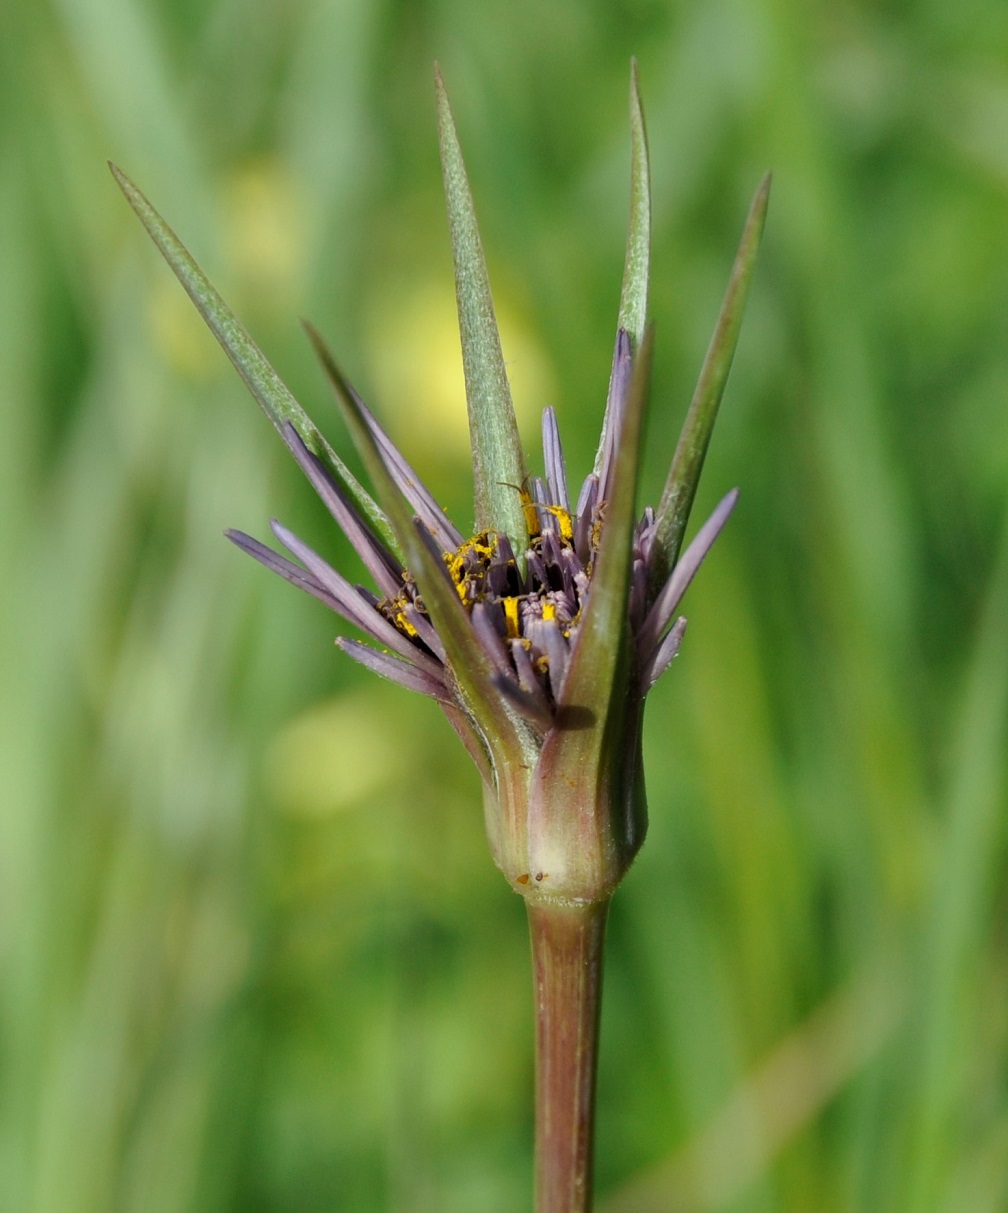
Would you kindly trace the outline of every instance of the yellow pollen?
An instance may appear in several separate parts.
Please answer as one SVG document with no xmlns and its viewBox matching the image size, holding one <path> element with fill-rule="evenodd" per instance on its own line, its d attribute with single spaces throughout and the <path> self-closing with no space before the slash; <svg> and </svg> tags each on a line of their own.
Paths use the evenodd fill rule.
<svg viewBox="0 0 1008 1213">
<path fill-rule="evenodd" d="M 548 601 L 543 603 L 542 612 L 542 617 L 544 621 L 551 621 L 555 619 L 556 615 L 556 605 Z"/>
<path fill-rule="evenodd" d="M 590 537 L 590 546 L 592 550 L 597 550 L 600 544 L 602 531 L 604 520 L 604 508 L 606 503 L 603 500 L 598 507 L 598 516 L 592 527 Z"/>
<path fill-rule="evenodd" d="M 452 580 L 462 601 L 466 603 L 470 588 L 469 583 L 470 575 L 466 569 L 466 558 L 473 553 L 481 562 L 488 562 L 492 559 L 496 544 L 496 537 L 493 533 L 485 532 L 465 541 L 454 553 L 449 552 L 443 553 L 443 559 Z"/>
<path fill-rule="evenodd" d="M 557 519 L 561 539 L 566 542 L 571 542 L 573 537 L 573 521 L 570 512 L 558 506 L 546 506 L 547 511 Z"/>
<path fill-rule="evenodd" d="M 525 517 L 526 528 L 530 539 L 533 539 L 539 535 L 540 529 L 538 511 L 530 495 L 523 488 L 519 493 Z"/>
<path fill-rule="evenodd" d="M 518 597 L 505 597 L 501 600 L 503 604 L 508 638 L 518 638 L 520 632 L 519 621 L 519 602 Z"/>
<path fill-rule="evenodd" d="M 395 623 L 398 628 L 408 636 L 415 637 L 418 635 L 418 631 L 411 622 L 404 611 L 400 609 L 395 616 Z"/>
</svg>

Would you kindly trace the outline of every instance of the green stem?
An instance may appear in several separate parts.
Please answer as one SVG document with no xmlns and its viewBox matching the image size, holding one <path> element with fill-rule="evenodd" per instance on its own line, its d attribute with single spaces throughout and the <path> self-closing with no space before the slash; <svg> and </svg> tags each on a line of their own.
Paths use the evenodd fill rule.
<svg viewBox="0 0 1008 1213">
<path fill-rule="evenodd" d="M 573 906 L 528 903 L 535 987 L 536 1022 L 536 1213 L 589 1213 L 592 1207 L 595 1101 L 601 995 L 603 941 L 608 902 L 593 905 Z"/>
</svg>

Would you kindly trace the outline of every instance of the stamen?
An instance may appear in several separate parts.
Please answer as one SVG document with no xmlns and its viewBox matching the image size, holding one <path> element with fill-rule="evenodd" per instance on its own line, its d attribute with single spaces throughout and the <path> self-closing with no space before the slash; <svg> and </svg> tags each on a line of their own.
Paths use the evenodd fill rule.
<svg viewBox="0 0 1008 1213">
<path fill-rule="evenodd" d="M 517 597 L 507 597 L 502 600 L 504 609 L 507 632 L 508 639 L 517 638 L 520 634 L 519 609 L 519 601 Z"/>
</svg>

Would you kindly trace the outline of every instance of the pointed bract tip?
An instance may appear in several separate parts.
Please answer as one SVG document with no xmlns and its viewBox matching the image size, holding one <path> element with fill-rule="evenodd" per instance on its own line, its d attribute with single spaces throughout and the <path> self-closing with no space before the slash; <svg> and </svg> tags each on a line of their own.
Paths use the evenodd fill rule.
<svg viewBox="0 0 1008 1213">
<path fill-rule="evenodd" d="M 139 193 L 137 188 L 130 179 L 112 160 L 108 160 L 107 163 L 110 171 L 117 184 L 127 199 L 133 206 L 133 201 Z"/>
<path fill-rule="evenodd" d="M 313 350 L 327 373 L 341 388 L 345 386 L 345 378 L 336 363 L 323 337 L 311 321 L 306 318 L 302 317 L 300 322 L 312 346 Z"/>
<path fill-rule="evenodd" d="M 439 62 L 435 60 L 434 67 L 435 101 L 439 120 L 439 129 L 443 130 L 446 122 L 453 122 L 446 86 Z"/>
<path fill-rule="evenodd" d="M 761 234 L 765 223 L 772 181 L 772 171 L 768 170 L 763 176 L 752 201 L 749 218 L 750 224 L 755 220 L 758 226 L 759 235 Z"/>
</svg>

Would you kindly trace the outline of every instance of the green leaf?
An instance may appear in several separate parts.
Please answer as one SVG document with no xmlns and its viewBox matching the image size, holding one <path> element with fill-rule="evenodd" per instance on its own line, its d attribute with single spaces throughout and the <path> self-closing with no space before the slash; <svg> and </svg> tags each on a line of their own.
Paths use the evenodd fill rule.
<svg viewBox="0 0 1008 1213">
<path fill-rule="evenodd" d="M 678 557 L 710 438 L 730 369 L 738 338 L 746 299 L 765 223 L 771 180 L 769 172 L 763 179 L 752 202 L 715 329 L 680 436 L 656 516 L 655 548 L 651 572 L 651 593 L 661 586 Z"/>
<path fill-rule="evenodd" d="M 355 445 L 386 510 L 389 522 L 406 556 L 406 564 L 416 580 L 433 623 L 443 643 L 450 670 L 477 724 L 497 757 L 506 756 L 521 761 L 521 743 L 504 706 L 503 697 L 493 684 L 494 673 L 456 590 L 447 575 L 440 554 L 425 541 L 409 507 L 384 462 L 368 426 L 358 410 L 355 395 L 318 332 L 306 321 L 305 327 L 337 399 Z"/>
<path fill-rule="evenodd" d="M 631 138 L 631 185 L 630 210 L 618 326 L 630 335 L 632 351 L 636 353 L 642 340 L 647 319 L 650 249 L 651 206 L 649 156 L 645 124 L 640 95 L 637 62 L 631 59 L 630 112 Z M 607 405 L 594 466 L 595 475 L 601 471 L 610 419 Z"/>
<path fill-rule="evenodd" d="M 280 433 L 285 422 L 291 422 L 307 446 L 330 470 L 399 559 L 403 559 L 387 518 L 317 429 L 256 344 L 177 236 L 141 192 L 120 169 L 110 163 L 109 167 L 125 196 L 255 398 Z"/>
<path fill-rule="evenodd" d="M 486 268 L 471 193 L 443 80 L 438 67 L 435 72 L 441 159 L 450 230 L 474 472 L 476 531 L 494 530 L 507 535 L 516 554 L 521 558 L 528 547 L 528 534 L 519 489 L 525 485 L 526 468 L 505 367 Z"/>
</svg>

